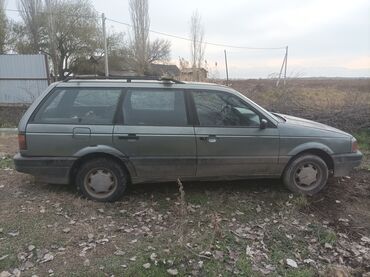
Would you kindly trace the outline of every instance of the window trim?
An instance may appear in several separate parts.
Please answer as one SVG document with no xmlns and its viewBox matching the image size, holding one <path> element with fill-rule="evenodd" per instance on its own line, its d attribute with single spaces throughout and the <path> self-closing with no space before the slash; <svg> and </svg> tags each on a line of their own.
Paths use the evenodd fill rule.
<svg viewBox="0 0 370 277">
<path fill-rule="evenodd" d="M 121 90 L 121 94 L 118 100 L 118 102 L 114 116 L 113 124 L 116 125 L 123 125 L 124 120 L 123 109 L 123 103 L 127 94 L 127 88 L 122 88 Z"/>
<path fill-rule="evenodd" d="M 189 108 L 192 105 L 188 102 L 186 94 L 186 90 L 182 88 L 171 88 L 173 87 L 167 88 L 168 87 L 162 88 L 157 88 L 135 87 L 126 87 L 123 91 L 123 95 L 120 103 L 119 104 L 118 109 L 119 109 L 117 117 L 116 125 L 121 126 L 128 126 L 149 127 L 193 127 L 192 119 L 192 115 Z M 177 93 L 181 93 L 183 94 L 185 109 L 187 125 L 145 125 L 129 124 L 125 123 L 123 108 L 124 101 L 127 96 L 129 90 L 150 90 L 148 91 L 156 90 L 163 91 L 169 90 L 174 91 Z"/>
<path fill-rule="evenodd" d="M 91 125 L 102 126 L 110 126 L 115 124 L 115 118 L 119 102 L 122 97 L 123 91 L 125 89 L 118 87 L 65 87 L 60 87 L 56 86 L 42 99 L 38 105 L 34 110 L 29 118 L 29 119 L 26 124 L 32 124 L 53 125 L 70 125 L 87 126 Z M 120 96 L 119 94 L 118 100 L 116 104 L 116 110 L 110 123 L 106 123 L 82 124 L 77 122 L 75 123 L 63 123 L 41 122 L 35 122 L 35 117 L 46 101 L 55 94 L 57 90 L 74 90 L 77 89 L 81 89 L 79 90 L 90 89 L 92 90 L 97 89 L 113 89 L 118 91 L 119 89 Z"/>
<path fill-rule="evenodd" d="M 268 124 L 266 128 L 277 128 L 277 127 L 271 120 L 267 118 L 257 109 L 252 105 L 240 97 L 231 93 L 224 91 L 220 90 L 198 89 L 188 89 L 189 96 L 191 99 L 190 103 L 191 102 L 193 106 L 192 111 L 194 114 L 195 121 L 194 122 L 194 127 L 209 128 L 245 128 L 256 129 L 260 129 L 260 127 L 248 126 L 241 126 L 243 125 L 235 126 L 224 126 L 210 125 L 206 125 L 202 126 L 200 123 L 198 114 L 194 98 L 193 93 L 198 91 L 200 92 L 217 93 L 221 93 L 226 95 L 230 95 L 236 97 L 243 103 L 247 106 L 260 117 L 260 120 L 264 119 L 268 121 Z"/>
</svg>

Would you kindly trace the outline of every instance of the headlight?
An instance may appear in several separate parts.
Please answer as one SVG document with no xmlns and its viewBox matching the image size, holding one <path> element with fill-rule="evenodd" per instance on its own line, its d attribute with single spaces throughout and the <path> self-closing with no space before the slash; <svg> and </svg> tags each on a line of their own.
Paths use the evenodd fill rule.
<svg viewBox="0 0 370 277">
<path fill-rule="evenodd" d="M 354 153 L 358 151 L 359 150 L 357 140 L 353 137 L 351 140 L 351 151 Z"/>
</svg>

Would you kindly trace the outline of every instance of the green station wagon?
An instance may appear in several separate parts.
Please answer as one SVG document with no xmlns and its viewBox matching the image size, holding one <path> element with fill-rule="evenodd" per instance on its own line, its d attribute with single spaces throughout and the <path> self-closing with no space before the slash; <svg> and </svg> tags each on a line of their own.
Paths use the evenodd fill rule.
<svg viewBox="0 0 370 277">
<path fill-rule="evenodd" d="M 31 174 L 43 182 L 63 184 L 74 183 L 85 197 L 99 201 L 113 201 L 121 197 L 129 183 L 183 180 L 240 179 L 253 178 L 281 178 L 284 184 L 293 192 L 311 195 L 321 191 L 330 176 L 347 176 L 351 169 L 361 163 L 362 155 L 353 136 L 337 129 L 305 119 L 269 112 L 230 87 L 204 83 L 185 83 L 169 79 L 148 80 L 131 77 L 114 80 L 76 78 L 52 84 L 29 108 L 19 123 L 19 153 L 13 158 L 18 171 Z"/>
</svg>

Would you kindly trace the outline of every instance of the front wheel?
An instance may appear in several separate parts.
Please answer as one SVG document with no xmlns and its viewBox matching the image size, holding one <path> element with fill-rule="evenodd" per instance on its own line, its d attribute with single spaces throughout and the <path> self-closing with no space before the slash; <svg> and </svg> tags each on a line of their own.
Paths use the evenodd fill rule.
<svg viewBox="0 0 370 277">
<path fill-rule="evenodd" d="M 283 177 L 283 181 L 287 188 L 293 192 L 308 195 L 313 195 L 319 192 L 326 186 L 329 174 L 328 168 L 325 162 L 319 157 L 315 155 L 310 154 L 306 154 L 298 157 L 291 162 L 287 167 L 284 172 Z"/>
<path fill-rule="evenodd" d="M 111 202 L 120 198 L 123 194 L 126 188 L 128 180 L 128 175 L 121 165 L 110 159 L 104 158 L 99 158 L 90 160 L 84 163 L 77 172 L 76 179 L 77 186 L 84 196 L 90 199 L 101 202 Z"/>
</svg>

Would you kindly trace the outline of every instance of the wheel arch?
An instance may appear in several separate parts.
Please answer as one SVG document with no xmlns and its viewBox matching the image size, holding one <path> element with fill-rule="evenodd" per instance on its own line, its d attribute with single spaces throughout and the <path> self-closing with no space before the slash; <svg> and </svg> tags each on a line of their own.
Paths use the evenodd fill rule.
<svg viewBox="0 0 370 277">
<path fill-rule="evenodd" d="M 129 178 L 129 182 L 131 182 L 132 178 L 132 177 L 136 176 L 136 172 L 134 168 L 128 159 L 128 158 L 120 156 L 115 154 L 102 151 L 97 151 L 99 152 L 90 152 L 84 153 L 84 155 L 79 156 L 79 157 L 73 164 L 70 171 L 69 179 L 71 183 L 74 182 L 77 173 L 79 168 L 87 161 L 94 159 L 101 158 L 107 158 L 112 160 L 116 162 L 122 166 L 127 173 Z"/>
<path fill-rule="evenodd" d="M 284 173 L 286 170 L 294 160 L 301 156 L 308 154 L 314 155 L 320 157 L 326 164 L 329 170 L 330 174 L 333 174 L 334 168 L 334 163 L 333 159 L 329 153 L 323 149 L 321 148 L 308 148 L 310 149 L 305 149 L 297 153 L 290 158 L 283 171 L 282 175 L 283 177 Z"/>
</svg>

